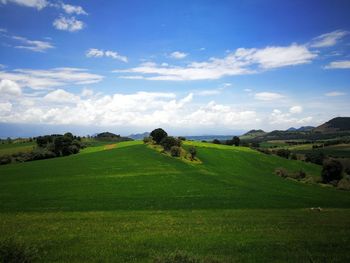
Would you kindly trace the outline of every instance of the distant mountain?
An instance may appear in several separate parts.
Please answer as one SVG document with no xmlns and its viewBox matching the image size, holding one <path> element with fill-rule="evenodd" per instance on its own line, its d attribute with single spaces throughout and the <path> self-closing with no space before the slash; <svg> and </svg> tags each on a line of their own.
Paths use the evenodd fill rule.
<svg viewBox="0 0 350 263">
<path fill-rule="evenodd" d="M 312 130 L 313 132 L 328 133 L 341 132 L 350 131 L 350 117 L 336 117 L 317 127 Z"/>
<path fill-rule="evenodd" d="M 150 133 L 148 132 L 143 132 L 145 133 L 132 134 L 127 137 L 134 139 L 135 140 L 141 140 L 145 137 L 151 136 L 150 135 Z"/>
<path fill-rule="evenodd" d="M 300 132 L 311 131 L 316 127 L 310 126 L 303 126 L 299 128 L 296 128 L 292 127 L 286 130 L 286 131 L 291 132 Z"/>
</svg>

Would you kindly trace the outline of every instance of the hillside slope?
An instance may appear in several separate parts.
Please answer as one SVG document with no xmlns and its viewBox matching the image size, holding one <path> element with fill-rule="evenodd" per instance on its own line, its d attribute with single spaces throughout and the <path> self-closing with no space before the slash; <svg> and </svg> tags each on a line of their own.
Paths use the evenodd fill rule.
<svg viewBox="0 0 350 263">
<path fill-rule="evenodd" d="M 350 117 L 336 117 L 317 127 L 313 129 L 313 132 L 330 133 L 337 132 L 350 131 Z"/>
<path fill-rule="evenodd" d="M 44 209 L 51 211 L 84 211 L 154 209 L 190 209 L 223 208 L 301 208 L 314 206 L 331 207 L 350 207 L 350 195 L 345 192 L 304 184 L 282 179 L 274 175 L 274 168 L 284 167 L 291 171 L 305 170 L 307 174 L 318 176 L 321 170 L 318 166 L 297 161 L 286 160 L 275 156 L 265 155 L 247 148 L 197 143 L 199 158 L 203 161 L 203 165 L 190 165 L 181 161 L 158 153 L 137 142 L 127 142 L 124 148 L 122 142 L 113 149 L 59 158 L 4 166 L 0 167 L 0 211 L 36 211 Z"/>
</svg>

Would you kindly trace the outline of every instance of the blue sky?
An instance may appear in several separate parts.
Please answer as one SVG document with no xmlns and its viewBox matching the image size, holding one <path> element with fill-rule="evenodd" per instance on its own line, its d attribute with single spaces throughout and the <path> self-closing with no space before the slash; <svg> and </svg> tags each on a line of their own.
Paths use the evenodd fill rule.
<svg viewBox="0 0 350 263">
<path fill-rule="evenodd" d="M 230 134 L 254 128 L 261 128 L 266 130 L 283 129 L 293 126 L 318 125 L 336 116 L 349 116 L 350 64 L 350 1 L 96 1 L 9 0 L 0 0 L 0 122 L 4 128 L 7 124 L 43 126 L 43 131 L 48 130 L 68 130 L 73 127 L 77 134 L 107 129 L 124 134 L 147 131 L 157 127 L 163 127 L 174 134 L 194 135 L 209 134 Z"/>
</svg>

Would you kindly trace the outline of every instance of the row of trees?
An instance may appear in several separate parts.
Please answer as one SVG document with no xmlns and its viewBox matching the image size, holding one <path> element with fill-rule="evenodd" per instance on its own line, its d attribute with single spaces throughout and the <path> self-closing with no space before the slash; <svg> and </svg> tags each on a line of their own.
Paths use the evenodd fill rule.
<svg viewBox="0 0 350 263">
<path fill-rule="evenodd" d="M 223 144 L 233 146 L 233 145 L 238 146 L 240 145 L 240 138 L 238 136 L 234 136 L 232 139 L 221 142 L 220 140 L 216 139 L 213 140 L 212 143 L 217 144 Z"/>
<path fill-rule="evenodd" d="M 34 138 L 37 146 L 32 151 L 26 152 L 20 152 L 9 155 L 10 154 L 0 156 L 0 164 L 6 164 L 16 162 L 25 162 L 34 160 L 47 159 L 62 156 L 66 156 L 78 153 L 80 149 L 85 147 L 85 144 L 82 142 L 80 137 L 75 136 L 71 133 L 67 133 L 63 135 L 56 134 L 41 136 Z"/>
</svg>

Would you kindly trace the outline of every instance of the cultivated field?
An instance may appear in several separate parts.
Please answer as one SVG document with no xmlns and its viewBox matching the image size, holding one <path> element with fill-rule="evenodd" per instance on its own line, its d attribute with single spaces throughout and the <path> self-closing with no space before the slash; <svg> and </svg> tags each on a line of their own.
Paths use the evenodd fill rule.
<svg viewBox="0 0 350 263">
<path fill-rule="evenodd" d="M 321 166 L 263 154 L 248 148 L 189 142 L 184 145 L 195 144 L 202 164 L 191 164 L 162 154 L 137 141 L 87 147 L 80 154 L 45 160 L 0 166 L 0 233 L 2 238 L 11 237 L 24 243 L 38 247 L 42 262 L 94 262 L 98 261 L 131 262 L 151 262 L 156 259 L 162 260 L 170 253 L 189 254 L 204 261 L 235 262 L 266 261 L 287 262 L 345 262 L 350 260 L 350 193 L 318 185 L 312 185 L 278 177 L 274 173 L 275 168 L 282 167 L 295 172 L 302 169 L 308 174 L 316 178 L 320 176 Z M 323 211 L 311 210 L 310 207 L 321 207 Z"/>
</svg>

